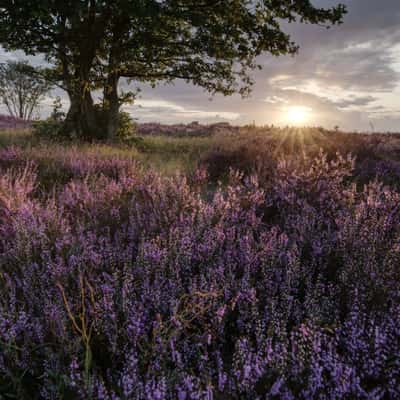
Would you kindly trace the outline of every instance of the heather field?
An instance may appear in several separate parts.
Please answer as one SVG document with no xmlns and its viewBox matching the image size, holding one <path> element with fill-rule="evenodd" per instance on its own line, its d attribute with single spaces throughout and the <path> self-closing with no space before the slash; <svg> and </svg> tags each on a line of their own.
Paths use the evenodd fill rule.
<svg viewBox="0 0 400 400">
<path fill-rule="evenodd" d="M 139 127 L 139 135 L 122 144 L 55 143 L 38 139 L 28 131 L 0 131 L 0 399 L 188 400 L 335 399 L 399 399 L 400 393 L 400 134 L 348 134 L 320 129 L 234 128 L 223 126 L 200 132 L 196 125 L 187 136 L 181 126 L 175 133 L 156 126 Z"/>
</svg>

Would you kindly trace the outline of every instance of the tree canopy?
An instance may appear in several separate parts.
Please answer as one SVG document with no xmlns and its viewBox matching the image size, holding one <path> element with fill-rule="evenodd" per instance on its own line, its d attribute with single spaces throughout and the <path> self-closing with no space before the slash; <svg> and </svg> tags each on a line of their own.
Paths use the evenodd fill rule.
<svg viewBox="0 0 400 400">
<path fill-rule="evenodd" d="M 209 92 L 229 95 L 236 92 L 245 95 L 249 93 L 252 83 L 250 71 L 257 67 L 257 56 L 265 52 L 276 56 L 295 53 L 298 47 L 282 28 L 282 21 L 329 25 L 341 23 L 346 10 L 342 4 L 328 8 L 320 8 L 313 5 L 310 0 L 118 0 L 110 1 L 88 0 L 3 0 L 0 9 L 0 44 L 9 50 L 22 49 L 28 54 L 43 53 L 54 67 L 46 72 L 47 78 L 63 87 L 70 97 L 71 105 L 66 121 L 66 130 L 75 130 L 78 134 L 92 136 L 97 132 L 95 110 L 92 94 L 93 90 L 103 90 L 103 112 L 108 115 L 105 134 L 112 136 L 115 132 L 119 105 L 134 98 L 134 93 L 120 93 L 117 86 L 120 78 L 154 84 L 160 81 L 182 79 L 204 88 Z"/>
</svg>

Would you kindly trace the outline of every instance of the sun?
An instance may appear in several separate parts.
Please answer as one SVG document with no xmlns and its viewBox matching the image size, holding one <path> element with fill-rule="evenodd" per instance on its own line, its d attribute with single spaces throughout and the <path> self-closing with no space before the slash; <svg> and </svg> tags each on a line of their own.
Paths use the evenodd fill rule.
<svg viewBox="0 0 400 400">
<path fill-rule="evenodd" d="M 299 125 L 303 125 L 310 121 L 311 117 L 312 110 L 310 107 L 300 106 L 290 106 L 285 109 L 285 119 L 289 124 L 299 126 Z"/>
</svg>

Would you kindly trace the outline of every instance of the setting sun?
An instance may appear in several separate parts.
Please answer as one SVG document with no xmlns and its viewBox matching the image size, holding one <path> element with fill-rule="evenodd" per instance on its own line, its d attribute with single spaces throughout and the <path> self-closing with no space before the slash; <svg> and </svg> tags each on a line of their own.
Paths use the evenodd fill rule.
<svg viewBox="0 0 400 400">
<path fill-rule="evenodd" d="M 301 125 L 305 124 L 310 121 L 311 117 L 312 109 L 308 107 L 302 106 L 289 106 L 285 111 L 285 119 L 289 124 L 294 125 Z"/>
</svg>

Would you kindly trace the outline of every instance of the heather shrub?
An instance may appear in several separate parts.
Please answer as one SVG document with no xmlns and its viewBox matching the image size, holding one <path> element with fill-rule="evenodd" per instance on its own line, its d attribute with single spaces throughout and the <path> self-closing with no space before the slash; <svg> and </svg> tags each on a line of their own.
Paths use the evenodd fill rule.
<svg viewBox="0 0 400 400">
<path fill-rule="evenodd" d="M 276 164 L 276 154 L 274 154 L 274 143 L 269 136 L 259 135 L 246 136 L 246 131 L 243 134 L 233 138 L 229 136 L 223 137 L 216 139 L 210 149 L 204 153 L 200 159 L 200 163 L 206 167 L 209 173 L 209 180 L 216 181 L 220 179 L 224 180 L 228 176 L 230 169 L 239 170 L 247 174 L 251 174 L 256 172 L 260 175 L 267 176 Z"/>
<path fill-rule="evenodd" d="M 10 168 L 22 167 L 26 165 L 28 159 L 24 151 L 20 147 L 13 145 L 0 148 L 0 169 L 4 170 Z"/>
<path fill-rule="evenodd" d="M 359 163 L 355 172 L 358 181 L 362 183 L 366 183 L 377 179 L 378 180 L 383 183 L 398 190 L 400 187 L 400 160 L 381 159 L 367 158 Z"/>
<path fill-rule="evenodd" d="M 67 171 L 68 179 L 60 179 L 53 189 L 41 181 L 49 179 L 40 172 L 40 160 L 33 164 L 7 150 L 8 160 L 0 172 L 0 232 L 0 265 L 0 394 L 5 398 L 34 399 L 252 399 L 383 399 L 400 397 L 400 249 L 399 192 L 375 180 L 360 188 L 350 179 L 354 174 L 354 158 L 321 153 L 314 157 L 276 156 L 268 173 L 229 172 L 225 181 L 210 190 L 208 173 L 203 168 L 190 176 L 178 173 L 167 178 L 154 171 L 145 171 L 134 161 L 88 156 L 76 150 L 65 155 L 57 154 L 54 165 Z"/>
</svg>

